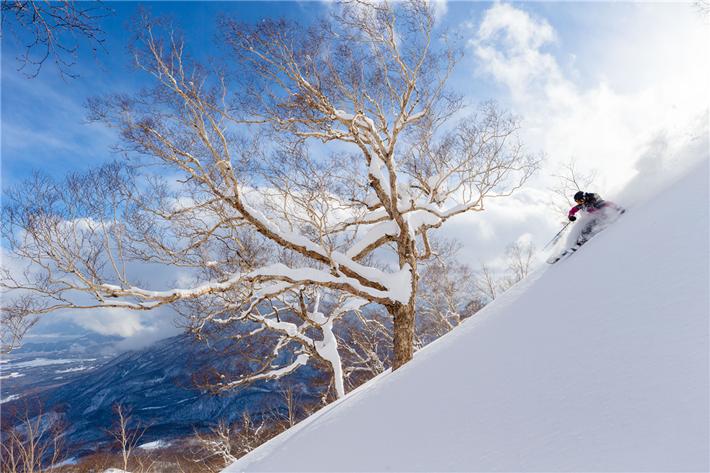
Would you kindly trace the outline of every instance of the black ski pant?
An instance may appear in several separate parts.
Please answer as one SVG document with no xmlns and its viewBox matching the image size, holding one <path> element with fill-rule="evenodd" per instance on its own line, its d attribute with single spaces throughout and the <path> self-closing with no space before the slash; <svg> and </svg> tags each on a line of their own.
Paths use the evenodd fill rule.
<svg viewBox="0 0 710 473">
<path fill-rule="evenodd" d="M 589 240 L 594 235 L 596 226 L 599 222 L 599 219 L 592 219 L 586 223 L 580 235 L 577 240 L 577 244 L 581 246 Z"/>
</svg>

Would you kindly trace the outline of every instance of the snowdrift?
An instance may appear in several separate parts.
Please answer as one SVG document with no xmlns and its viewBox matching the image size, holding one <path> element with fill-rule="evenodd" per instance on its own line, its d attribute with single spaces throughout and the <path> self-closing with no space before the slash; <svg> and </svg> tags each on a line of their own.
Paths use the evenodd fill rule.
<svg viewBox="0 0 710 473">
<path fill-rule="evenodd" d="M 554 265 L 541 267 L 459 328 L 418 353 L 414 360 L 398 371 L 381 376 L 239 460 L 224 472 L 259 471 L 709 471 L 709 391 L 709 339 L 710 283 L 708 165 L 706 161 L 693 172 L 646 203 L 630 209 L 617 223 L 595 237 L 570 258 Z"/>
</svg>

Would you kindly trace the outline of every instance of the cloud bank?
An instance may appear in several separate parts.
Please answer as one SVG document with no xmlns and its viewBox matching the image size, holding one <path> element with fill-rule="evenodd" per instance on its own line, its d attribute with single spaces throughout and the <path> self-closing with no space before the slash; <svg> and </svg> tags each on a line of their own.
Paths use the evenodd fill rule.
<svg viewBox="0 0 710 473">
<path fill-rule="evenodd" d="M 578 70 L 560 64 L 565 39 L 546 19 L 510 4 L 496 3 L 484 13 L 482 19 L 468 45 L 475 57 L 478 75 L 491 78 L 509 91 L 507 102 L 516 112 L 525 115 L 525 137 L 531 145 L 548 153 L 551 166 L 573 157 L 601 171 L 600 192 L 618 193 L 637 172 L 635 163 L 650 142 L 663 133 L 676 136 L 708 111 L 710 70 L 707 59 L 708 48 L 700 26 L 689 24 L 684 34 L 680 26 L 669 24 L 679 18 L 664 19 L 667 6 L 624 6 L 630 18 L 628 24 L 604 37 L 589 39 L 584 31 L 571 33 L 582 39 L 594 40 L 598 48 L 611 48 L 599 67 L 595 84 L 585 89 Z M 569 54 L 570 65 L 593 54 L 589 49 Z M 628 51 L 626 58 L 620 58 L 619 49 Z M 680 15 L 678 6 L 671 13 Z M 630 79 L 620 80 L 626 74 Z"/>
</svg>

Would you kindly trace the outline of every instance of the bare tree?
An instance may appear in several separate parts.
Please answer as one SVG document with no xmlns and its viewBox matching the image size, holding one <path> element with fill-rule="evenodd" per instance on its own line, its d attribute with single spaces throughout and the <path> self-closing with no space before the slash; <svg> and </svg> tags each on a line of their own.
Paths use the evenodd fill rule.
<svg viewBox="0 0 710 473">
<path fill-rule="evenodd" d="M 240 420 L 229 425 L 225 420 L 218 421 L 217 425 L 210 428 L 210 432 L 205 434 L 195 433 L 194 438 L 197 444 L 198 449 L 196 453 L 198 457 L 197 461 L 205 466 L 216 462 L 216 468 L 208 468 L 212 471 L 219 471 L 284 430 L 275 427 L 270 416 L 256 418 L 246 410 L 242 415 Z"/>
<path fill-rule="evenodd" d="M 468 265 L 459 262 L 456 256 L 461 244 L 456 240 L 451 241 L 433 240 L 433 245 L 436 249 L 437 258 L 427 264 L 422 272 L 419 283 L 417 304 L 418 334 L 424 345 L 444 335 L 460 324 L 464 319 L 472 315 L 484 305 L 478 288 L 475 274 Z"/>
<path fill-rule="evenodd" d="M 693 0 L 693 7 L 697 13 L 703 21 L 707 22 L 710 17 L 710 0 Z"/>
<path fill-rule="evenodd" d="M 348 390 L 352 390 L 385 371 L 392 366 L 392 317 L 385 311 L 375 309 L 366 311 L 356 311 L 356 317 L 350 317 L 342 322 L 337 333 L 340 348 L 342 352 L 343 368 L 343 374 Z"/>
<path fill-rule="evenodd" d="M 279 397 L 269 405 L 269 414 L 271 422 L 279 433 L 292 427 L 302 420 L 317 411 L 323 404 L 318 401 L 314 402 L 305 400 L 302 394 L 293 383 L 285 383 L 285 386 L 279 390 Z"/>
<path fill-rule="evenodd" d="M 4 404 L 2 410 L 0 440 L 0 471 L 10 473 L 40 473 L 46 471 L 52 471 L 66 458 L 65 439 L 66 424 L 60 412 L 45 410 L 44 400 L 39 394 L 29 393 L 11 404 Z"/>
<path fill-rule="evenodd" d="M 3 302 L 3 306 L 0 309 L 0 354 L 7 354 L 16 349 L 21 348 L 22 344 L 21 342 L 23 337 L 28 330 L 39 321 L 39 317 L 31 313 L 28 305 L 33 304 L 36 299 L 30 296 L 20 296 L 8 303 Z M 4 268 L 0 268 L 0 272 L 6 271 Z"/>
<path fill-rule="evenodd" d="M 534 258 L 536 251 L 535 245 L 531 242 L 524 243 L 524 242 L 517 241 L 508 245 L 505 249 L 503 258 L 510 275 L 501 281 L 501 287 L 503 291 L 508 289 L 521 280 L 533 269 Z"/>
<path fill-rule="evenodd" d="M 495 299 L 504 289 L 501 285 L 499 280 L 491 270 L 483 261 L 479 261 L 480 269 L 478 272 L 478 276 L 475 280 L 475 284 L 478 291 L 489 301 L 495 300 Z"/>
<path fill-rule="evenodd" d="M 194 461 L 201 464 L 200 471 L 220 471 L 224 468 L 266 441 L 292 427 L 301 420 L 309 416 L 322 406 L 304 400 L 293 384 L 286 384 L 285 388 L 279 391 L 279 397 L 262 412 L 258 421 L 248 410 L 243 413 L 240 420 L 231 424 L 227 420 L 221 419 L 205 433 L 195 432 L 193 439 L 197 445 L 197 450 L 192 452 L 197 457 Z"/>
<path fill-rule="evenodd" d="M 106 51 L 103 45 L 103 32 L 99 20 L 112 14 L 112 10 L 108 8 L 99 0 L 84 2 L 69 0 L 52 1 L 48 0 L 1 0 L 2 15 L 1 32 L 2 41 L 6 41 L 8 33 L 17 40 L 25 43 L 25 53 L 16 59 L 22 64 L 19 69 L 30 79 L 38 75 L 45 61 L 53 59 L 62 77 L 78 77 L 67 71 L 75 64 L 76 53 L 82 41 L 88 44 L 92 51 L 94 58 L 98 64 L 97 52 L 101 50 Z"/>
<path fill-rule="evenodd" d="M 114 438 L 120 449 L 122 461 L 122 469 L 127 472 L 130 459 L 145 432 L 154 423 L 143 424 L 141 421 L 133 422 L 132 407 L 127 407 L 118 402 L 113 405 L 113 410 L 115 418 L 114 424 L 111 429 L 105 429 L 106 432 Z"/>
<path fill-rule="evenodd" d="M 536 248 L 534 244 L 530 241 L 527 242 L 519 240 L 508 244 L 504 250 L 503 261 L 506 267 L 504 272 L 495 273 L 491 268 L 482 261 L 479 261 L 480 266 L 480 270 L 476 272 L 476 276 L 473 283 L 478 291 L 483 303 L 491 301 L 507 290 L 528 275 L 534 267 Z"/>
<path fill-rule="evenodd" d="M 198 447 L 199 462 L 203 463 L 210 463 L 212 458 L 217 459 L 218 465 L 217 469 L 210 469 L 210 471 L 219 471 L 236 461 L 239 458 L 233 454 L 234 445 L 233 447 L 232 429 L 226 420 L 220 419 L 216 426 L 210 427 L 209 433 L 202 433 L 196 432 L 194 437 Z"/>
<path fill-rule="evenodd" d="M 450 123 L 463 108 L 463 98 L 444 87 L 460 55 L 456 35 L 436 31 L 432 6 L 421 0 L 392 3 L 342 2 L 332 15 L 307 26 L 284 18 L 264 18 L 251 24 L 221 16 L 217 35 L 227 59 L 208 67 L 190 57 L 182 33 L 167 19 L 140 13 L 133 24 L 132 52 L 135 67 L 154 76 L 155 86 L 132 96 L 118 93 L 89 100 L 89 120 L 118 129 L 121 140 L 116 149 L 133 167 L 115 166 L 68 179 L 64 185 L 35 183 L 9 191 L 2 230 L 14 254 L 33 264 L 42 277 L 14 275 L 3 280 L 5 290 L 34 292 L 45 302 L 26 315 L 66 308 L 117 307 L 144 311 L 168 304 L 180 312 L 194 333 L 207 338 L 274 333 L 272 354 L 281 353 L 284 364 L 261 363 L 256 378 L 275 378 L 293 371 L 317 354 L 331 365 L 338 381 L 339 356 L 332 326 L 346 313 L 373 302 L 385 308 L 393 319 L 393 369 L 411 360 L 415 345 L 415 309 L 420 263 L 433 257 L 428 233 L 458 214 L 483 210 L 484 199 L 510 195 L 539 167 L 540 159 L 529 155 L 516 137 L 520 120 L 490 102 L 480 105 L 476 115 Z M 192 270 L 196 281 L 191 287 L 152 291 L 129 273 L 135 261 Z M 236 379 L 223 379 L 217 389 L 239 388 L 256 377 L 248 374 Z M 319 305 L 329 294 L 338 295 L 335 308 L 326 314 Z M 387 267 L 382 252 L 393 251 L 395 263 Z M 140 175 L 140 167 L 156 171 L 156 175 Z M 29 204 L 29 193 L 46 195 Z"/>
<path fill-rule="evenodd" d="M 569 210 L 572 206 L 576 205 L 572 198 L 577 191 L 585 191 L 593 184 L 596 177 L 597 170 L 592 170 L 585 172 L 580 170 L 575 158 L 571 158 L 568 162 L 560 163 L 557 173 L 553 175 L 557 180 L 555 186 L 549 189 L 552 193 L 550 204 L 550 208 L 558 214 L 563 223 L 568 223 L 567 219 Z"/>
<path fill-rule="evenodd" d="M 269 439 L 276 434 L 269 428 L 268 419 L 264 418 L 258 420 L 252 417 L 248 412 L 243 412 L 241 420 L 233 431 L 235 439 L 236 455 L 238 458 L 250 452 Z"/>
</svg>

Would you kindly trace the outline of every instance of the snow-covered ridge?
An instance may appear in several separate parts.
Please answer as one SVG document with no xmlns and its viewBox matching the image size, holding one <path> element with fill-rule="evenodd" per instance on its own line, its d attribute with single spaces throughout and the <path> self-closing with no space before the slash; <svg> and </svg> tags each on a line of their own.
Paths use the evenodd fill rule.
<svg viewBox="0 0 710 473">
<path fill-rule="evenodd" d="M 706 160 L 693 172 L 649 201 L 631 208 L 619 221 L 586 244 L 571 258 L 556 265 L 542 267 L 457 329 L 418 353 L 414 360 L 393 374 L 389 371 L 239 460 L 224 472 L 251 471 L 706 471 L 710 470 L 710 358 L 709 341 L 710 295 L 709 166 Z"/>
</svg>

